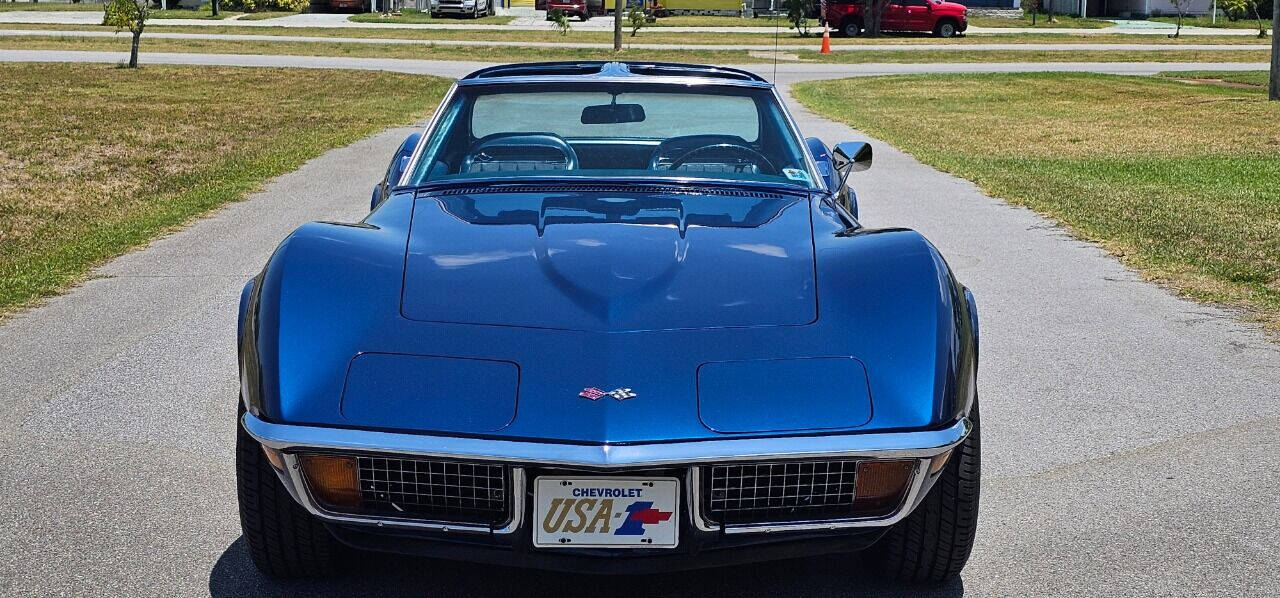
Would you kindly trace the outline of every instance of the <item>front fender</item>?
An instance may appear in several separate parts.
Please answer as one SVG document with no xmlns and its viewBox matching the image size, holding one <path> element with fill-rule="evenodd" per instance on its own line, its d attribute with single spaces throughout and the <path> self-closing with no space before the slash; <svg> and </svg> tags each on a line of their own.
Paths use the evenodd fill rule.
<svg viewBox="0 0 1280 598">
<path fill-rule="evenodd" d="M 884 229 L 851 228 L 830 206 L 820 205 L 814 219 L 821 317 L 848 343 L 849 353 L 865 363 L 873 404 L 872 428 L 933 428 L 951 422 L 968 412 L 973 394 L 977 355 L 977 320 L 970 294 L 959 284 L 938 250 L 916 231 L 898 228 Z"/>
<path fill-rule="evenodd" d="M 407 214 L 412 207 L 412 194 L 396 195 L 385 201 L 365 222 L 354 224 L 311 222 L 297 229 L 280 244 L 242 299 L 240 354 L 247 410 L 263 418 L 301 422 L 316 421 L 313 410 L 335 409 L 350 358 L 361 350 L 362 331 L 388 329 L 387 319 L 397 315 L 405 247 Z"/>
</svg>

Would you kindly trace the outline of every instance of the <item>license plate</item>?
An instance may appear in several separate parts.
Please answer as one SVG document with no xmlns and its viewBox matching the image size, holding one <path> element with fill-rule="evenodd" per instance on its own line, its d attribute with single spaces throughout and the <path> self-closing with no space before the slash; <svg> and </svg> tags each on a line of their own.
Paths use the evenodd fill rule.
<svg viewBox="0 0 1280 598">
<path fill-rule="evenodd" d="M 601 547 L 624 548 L 672 548 L 678 544 L 679 516 L 679 480 L 672 478 L 537 477 L 534 489 L 534 546 L 548 548 Z"/>
</svg>

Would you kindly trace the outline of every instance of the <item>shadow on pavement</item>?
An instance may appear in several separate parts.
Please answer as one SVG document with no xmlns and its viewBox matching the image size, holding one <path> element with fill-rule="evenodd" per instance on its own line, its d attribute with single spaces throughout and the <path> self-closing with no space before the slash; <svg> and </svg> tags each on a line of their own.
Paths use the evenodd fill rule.
<svg viewBox="0 0 1280 598">
<path fill-rule="evenodd" d="M 265 578 L 253 566 L 242 538 L 230 545 L 216 562 L 210 575 L 209 588 L 212 598 L 295 596 L 324 597 L 328 596 L 394 598 L 405 596 L 540 596 L 610 598 L 663 595 L 738 596 L 867 596 L 960 597 L 965 593 L 961 579 L 937 587 L 905 586 L 881 582 L 864 573 L 855 556 L 839 555 L 669 574 L 636 576 L 590 576 L 376 554 L 371 554 L 350 569 L 324 581 L 282 582 Z"/>
</svg>

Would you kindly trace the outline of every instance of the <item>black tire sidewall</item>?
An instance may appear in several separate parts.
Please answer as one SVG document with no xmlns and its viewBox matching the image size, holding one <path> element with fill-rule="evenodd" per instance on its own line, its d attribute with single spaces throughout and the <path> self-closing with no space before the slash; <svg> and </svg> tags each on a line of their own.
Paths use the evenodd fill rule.
<svg viewBox="0 0 1280 598">
<path fill-rule="evenodd" d="M 976 397 L 969 415 L 972 426 L 969 436 L 955 448 L 942 473 L 924 498 L 910 515 L 892 526 L 881 539 L 866 552 L 865 563 L 873 574 L 883 578 L 912 583 L 939 583 L 957 576 L 968 561 L 975 541 L 979 515 L 981 476 L 981 433 L 978 403 Z"/>
</svg>

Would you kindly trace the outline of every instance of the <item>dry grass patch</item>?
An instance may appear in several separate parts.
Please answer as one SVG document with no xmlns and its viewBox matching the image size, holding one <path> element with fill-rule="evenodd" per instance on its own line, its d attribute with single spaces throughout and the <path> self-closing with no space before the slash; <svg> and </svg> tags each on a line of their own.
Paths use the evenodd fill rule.
<svg viewBox="0 0 1280 598">
<path fill-rule="evenodd" d="M 449 83 L 438 78 L 370 72 L 190 67 L 150 67 L 139 70 L 118 69 L 107 65 L 0 64 L 0 105 L 6 106 L 6 118 L 0 121 L 0 312 L 57 291 L 98 262 L 144 243 L 164 231 L 225 202 L 241 199 L 268 179 L 296 168 L 305 160 L 389 126 L 407 123 L 430 113 Z"/>
<path fill-rule="evenodd" d="M 897 146 L 929 164 L 976 182 L 991 194 L 1030 207 L 1067 225 L 1078 235 L 1100 243 L 1151 278 L 1165 282 L 1189 297 L 1246 308 L 1274 329 L 1280 330 L 1280 184 L 1280 104 L 1267 102 L 1261 90 L 1191 85 L 1165 79 L 1076 74 L 1022 74 L 1014 75 L 904 76 L 797 84 L 795 95 L 813 110 L 849 124 Z"/>
</svg>

